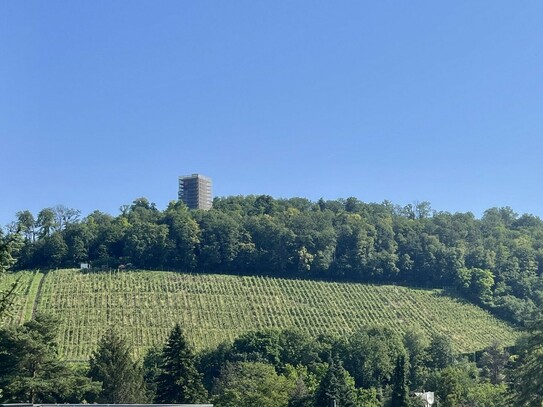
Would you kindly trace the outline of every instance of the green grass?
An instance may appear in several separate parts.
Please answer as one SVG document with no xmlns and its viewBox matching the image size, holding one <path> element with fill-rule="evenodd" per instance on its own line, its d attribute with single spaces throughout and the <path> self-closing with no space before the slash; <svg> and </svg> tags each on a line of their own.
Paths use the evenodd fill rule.
<svg viewBox="0 0 543 407">
<path fill-rule="evenodd" d="M 138 356 L 151 345 L 162 344 L 175 322 L 179 322 L 197 349 L 213 347 L 222 341 L 232 340 L 244 332 L 257 329 L 294 327 L 313 335 L 321 333 L 348 335 L 367 324 L 385 325 L 402 332 L 412 326 L 418 326 L 429 334 L 436 332 L 450 335 L 458 351 L 469 352 L 480 349 L 497 340 L 504 344 L 512 344 L 517 335 L 513 329 L 476 306 L 447 296 L 440 290 L 413 289 L 395 286 L 380 286 L 349 283 L 334 283 L 305 280 L 294 280 L 260 277 L 245 277 L 221 275 L 196 275 L 165 272 L 129 272 L 85 274 L 75 270 L 59 270 L 46 274 L 38 294 L 37 283 L 27 282 L 27 304 L 36 302 L 38 312 L 47 312 L 57 315 L 62 322 L 59 343 L 62 354 L 69 360 L 86 360 L 95 347 L 99 338 L 109 324 L 122 329 L 132 340 Z M 19 300 L 19 315 L 28 316 L 28 306 Z"/>
</svg>

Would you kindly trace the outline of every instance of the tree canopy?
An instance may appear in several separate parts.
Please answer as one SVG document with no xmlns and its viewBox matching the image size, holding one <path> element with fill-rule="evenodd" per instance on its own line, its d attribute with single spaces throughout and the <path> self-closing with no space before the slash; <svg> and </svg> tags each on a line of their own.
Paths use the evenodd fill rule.
<svg viewBox="0 0 543 407">
<path fill-rule="evenodd" d="M 176 324 L 172 330 L 161 355 L 161 362 L 156 379 L 156 392 L 155 403 L 171 404 L 192 403 L 203 402 L 207 400 L 207 393 L 202 382 L 202 375 L 197 371 L 195 356 L 193 351 L 186 339 L 179 324 Z"/>
<path fill-rule="evenodd" d="M 38 314 L 35 319 L 30 321 L 19 327 L 12 327 L 0 329 L 0 388 L 2 392 L 0 400 L 4 402 L 51 403 L 71 403 L 84 400 L 93 402 L 99 387 L 85 377 L 81 372 L 74 368 L 67 366 L 60 358 L 57 352 L 56 337 L 56 320 L 46 315 Z"/>
<path fill-rule="evenodd" d="M 27 210 L 18 211 L 15 226 L 23 240 L 15 267 L 21 269 L 71 267 L 90 262 L 95 268 L 130 265 L 134 268 L 223 273 L 265 274 L 275 276 L 402 284 L 426 287 L 446 287 L 487 308 L 499 316 L 520 324 L 538 315 L 543 305 L 543 248 L 540 243 L 543 236 L 543 221 L 534 215 L 518 215 L 510 208 L 490 208 L 479 220 L 471 213 L 436 212 L 425 202 L 401 207 L 390 203 L 366 203 L 354 198 L 312 202 L 303 198 L 277 199 L 263 195 L 216 198 L 210 211 L 190 210 L 181 202 L 171 202 L 163 212 L 145 198 L 138 198 L 130 205 L 124 205 L 117 217 L 96 211 L 82 218 L 79 211 L 61 206 L 43 209 L 35 216 Z M 6 250 L 3 237 L 0 241 L 0 267 L 13 266 L 13 250 Z"/>
<path fill-rule="evenodd" d="M 144 403 L 146 399 L 145 389 L 143 377 L 143 372 L 138 363 L 132 356 L 132 348 L 125 338 L 114 328 L 109 328 L 99 342 L 98 347 L 91 357 L 89 363 L 89 370 L 88 375 L 94 381 L 101 383 L 101 389 L 97 398 L 98 403 Z"/>
</svg>

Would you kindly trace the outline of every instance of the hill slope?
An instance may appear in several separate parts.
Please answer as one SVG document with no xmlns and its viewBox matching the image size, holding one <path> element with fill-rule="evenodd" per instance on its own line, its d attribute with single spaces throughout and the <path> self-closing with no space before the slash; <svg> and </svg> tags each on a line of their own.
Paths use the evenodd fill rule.
<svg viewBox="0 0 543 407">
<path fill-rule="evenodd" d="M 511 345 L 516 337 L 515 331 L 480 308 L 447 296 L 440 290 L 426 290 L 392 286 L 379 286 L 350 283 L 333 283 L 305 280 L 288 280 L 273 278 L 218 275 L 196 275 L 165 272 L 127 272 L 84 274 L 76 270 L 56 270 L 43 276 L 39 273 L 20 272 L 21 283 L 11 322 L 19 323 L 31 317 L 33 311 L 57 314 L 61 321 L 60 349 L 68 360 L 83 360 L 87 359 L 107 325 L 112 324 L 122 328 L 133 340 L 136 350 L 140 354 L 149 346 L 162 343 L 175 322 L 181 322 L 197 349 L 215 346 L 222 341 L 233 339 L 243 332 L 254 329 L 295 327 L 314 335 L 321 333 L 347 335 L 366 324 L 384 324 L 403 332 L 410 326 L 418 325 L 429 334 L 433 331 L 450 335 L 459 351 L 468 352 L 483 348 L 495 340 Z"/>
</svg>

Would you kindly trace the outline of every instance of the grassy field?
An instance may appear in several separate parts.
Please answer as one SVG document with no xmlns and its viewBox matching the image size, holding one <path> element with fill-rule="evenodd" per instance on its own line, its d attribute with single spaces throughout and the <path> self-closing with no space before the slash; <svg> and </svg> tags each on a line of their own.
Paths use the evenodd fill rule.
<svg viewBox="0 0 543 407">
<path fill-rule="evenodd" d="M 347 335 L 368 324 L 387 325 L 402 332 L 411 326 L 418 326 L 429 333 L 437 332 L 449 335 L 460 352 L 470 352 L 484 347 L 496 340 L 511 345 L 517 336 L 514 330 L 478 307 L 447 296 L 440 290 L 413 289 L 402 287 L 282 279 L 261 277 L 244 277 L 220 275 L 196 275 L 165 272 L 126 272 L 83 274 L 76 270 L 57 270 L 44 275 L 37 273 L 18 273 L 21 282 L 10 322 L 19 323 L 32 317 L 33 311 L 56 314 L 61 319 L 60 349 L 67 360 L 86 360 L 95 347 L 100 336 L 109 324 L 122 328 L 132 340 L 138 356 L 151 345 L 162 344 L 175 322 L 180 323 L 197 349 L 212 347 L 225 340 L 231 340 L 247 330 L 294 327 L 313 335 L 324 333 Z"/>
</svg>

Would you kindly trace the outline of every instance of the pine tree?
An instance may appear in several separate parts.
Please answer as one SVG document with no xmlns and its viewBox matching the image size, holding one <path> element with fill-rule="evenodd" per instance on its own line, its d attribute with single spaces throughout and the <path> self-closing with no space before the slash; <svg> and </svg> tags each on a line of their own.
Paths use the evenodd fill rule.
<svg viewBox="0 0 543 407">
<path fill-rule="evenodd" d="M 302 376 L 299 376 L 296 382 L 294 389 L 291 394 L 290 401 L 289 399 L 288 407 L 308 407 L 313 406 L 313 398 L 309 390 L 306 385 Z"/>
<path fill-rule="evenodd" d="M 354 384 L 354 380 L 344 368 L 338 359 L 329 360 L 329 367 L 316 392 L 315 397 L 315 407 L 329 407 L 334 399 L 338 407 L 357 407 L 357 401 L 356 390 Z"/>
<path fill-rule="evenodd" d="M 56 341 L 58 321 L 49 315 L 37 314 L 33 320 L 29 321 L 18 327 L 12 326 L 0 329 L 0 390 L 0 402 L 55 403 L 63 403 L 86 399 L 91 402 L 98 390 L 97 384 L 92 382 L 76 369 L 72 368 L 62 361 L 58 353 Z"/>
<path fill-rule="evenodd" d="M 14 252 L 21 247 L 20 233 L 13 233 L 4 237 L 1 228 L 0 230 L 0 283 L 6 272 L 15 264 L 16 260 L 13 256 Z M 15 291 L 17 287 L 18 281 L 17 279 L 7 290 L 0 290 L 0 320 L 8 311 L 14 296 Z"/>
<path fill-rule="evenodd" d="M 543 319 L 533 322 L 529 328 L 529 334 L 525 337 L 518 340 L 517 345 L 520 350 L 514 373 L 514 379 L 512 385 L 515 392 L 514 399 L 510 400 L 511 403 L 519 406 L 539 406 L 543 405 Z"/>
<path fill-rule="evenodd" d="M 171 332 L 163 351 L 161 371 L 157 378 L 157 387 L 155 401 L 157 403 L 197 403 L 206 401 L 207 397 L 207 393 L 202 383 L 202 378 L 196 367 L 195 358 L 193 351 L 187 342 L 180 327 L 177 323 Z"/>
<path fill-rule="evenodd" d="M 408 399 L 409 392 L 407 384 L 406 375 L 407 368 L 404 354 L 397 357 L 396 364 L 394 371 L 391 402 L 390 405 L 392 407 L 409 407 L 409 397 Z"/>
<path fill-rule="evenodd" d="M 92 355 L 89 362 L 90 366 L 89 377 L 96 381 L 102 382 L 102 389 L 98 398 L 98 403 L 141 403 L 146 401 L 145 390 L 142 370 L 132 358 L 132 348 L 120 334 L 111 327 L 99 342 L 98 348 Z"/>
</svg>

